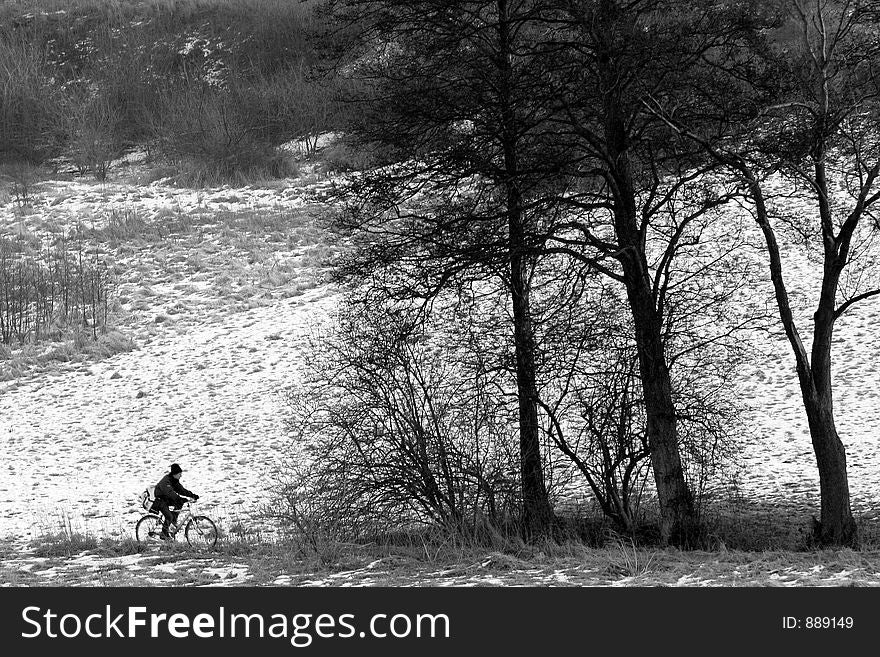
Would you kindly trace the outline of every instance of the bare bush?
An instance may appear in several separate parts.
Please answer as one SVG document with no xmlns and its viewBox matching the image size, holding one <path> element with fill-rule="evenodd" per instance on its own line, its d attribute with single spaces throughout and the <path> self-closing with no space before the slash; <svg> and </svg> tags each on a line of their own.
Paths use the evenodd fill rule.
<svg viewBox="0 0 880 657">
<path fill-rule="evenodd" d="M 40 162 L 65 154 L 69 139 L 71 160 L 81 173 L 92 172 L 100 179 L 106 178 L 108 163 L 119 149 L 142 145 L 150 152 L 155 146 L 181 171 L 181 181 L 199 184 L 289 175 L 287 159 L 276 151 L 276 146 L 295 139 L 306 139 L 313 151 L 318 134 L 332 129 L 339 106 L 334 94 L 335 80 L 312 81 L 310 73 L 319 59 L 314 38 L 321 31 L 321 19 L 313 12 L 316 2 L 222 0 L 217 2 L 99 3 L 78 3 L 50 13 L 38 6 L 2 7 L 0 26 L 0 159 Z"/>
<path fill-rule="evenodd" d="M 63 238 L 53 246 L 33 251 L 18 241 L 0 238 L 0 339 L 4 344 L 34 342 L 60 338 L 69 327 L 81 336 L 85 330 L 95 339 L 107 329 L 112 285 L 112 280 L 107 266 L 95 255 L 87 254 L 83 243 L 78 240 L 69 245 Z"/>
<path fill-rule="evenodd" d="M 176 92 L 168 92 L 164 94 L 160 109 L 151 119 L 158 149 L 164 156 L 190 174 L 190 183 L 207 184 L 237 178 L 283 177 L 285 170 L 284 158 L 254 128 L 250 117 L 237 97 L 208 87 L 186 87 Z"/>
<path fill-rule="evenodd" d="M 252 129 L 256 135 L 268 144 L 279 145 L 294 139 L 300 139 L 305 147 L 304 154 L 311 157 L 316 151 L 320 134 L 331 129 L 336 122 L 339 106 L 336 97 L 338 81 L 313 79 L 304 66 L 294 66 L 269 74 L 256 74 L 247 79 L 240 79 L 235 83 L 234 92 L 236 99 L 251 118 Z"/>
<path fill-rule="evenodd" d="M 18 160 L 5 164 L 0 164 L 0 182 L 4 183 L 9 185 L 9 195 L 19 209 L 31 206 L 33 188 L 36 183 L 43 179 L 45 172 L 38 166 L 24 161 Z"/>
<path fill-rule="evenodd" d="M 562 269 L 556 265 L 557 279 L 544 285 L 536 310 L 540 331 L 541 405 L 548 419 L 546 431 L 557 449 L 570 461 L 603 513 L 620 530 L 632 535 L 643 522 L 643 503 L 651 494 L 651 461 L 646 429 L 647 419 L 631 320 L 621 310 L 620 290 L 595 276 L 561 275 Z M 739 289 L 737 276 L 730 282 L 717 267 L 710 276 L 716 291 L 713 330 L 699 332 L 708 310 L 694 307 L 691 301 L 679 303 L 678 313 L 668 319 L 666 333 L 671 363 L 682 462 L 690 490 L 694 491 L 696 516 L 699 520 L 725 466 L 735 463 L 734 437 L 742 430 L 732 384 L 739 360 L 747 346 L 738 330 L 745 317 L 738 314 L 732 326 L 726 322 L 730 296 Z"/>
<path fill-rule="evenodd" d="M 48 62 L 44 45 L 38 42 L 32 42 L 12 30 L 0 28 L 0 160 L 20 160 L 38 164 L 57 154 L 63 144 L 62 93 Z"/>
<path fill-rule="evenodd" d="M 416 322 L 405 312 L 349 306 L 334 334 L 314 340 L 317 355 L 309 365 L 309 372 L 290 397 L 291 412 L 290 429 L 300 442 L 297 470 L 287 474 L 278 517 L 299 534 L 347 537 L 415 526 L 432 525 L 474 534 L 494 523 L 501 523 L 516 514 L 518 487 L 514 479 L 517 467 L 516 426 L 505 397 L 474 361 L 471 348 L 446 333 L 441 325 Z"/>
<path fill-rule="evenodd" d="M 121 154 L 122 148 L 117 136 L 121 122 L 117 109 L 103 93 L 86 92 L 69 98 L 67 105 L 68 129 L 68 145 L 72 161 L 81 175 L 91 172 L 100 181 L 106 181 L 111 161 Z"/>
<path fill-rule="evenodd" d="M 571 461 L 588 485 L 604 515 L 628 533 L 634 532 L 638 523 L 640 504 L 650 470 L 650 453 L 646 438 L 644 408 L 637 379 L 637 366 L 634 354 L 623 352 L 610 362 L 604 371 L 596 370 L 577 383 L 574 389 L 572 415 L 562 420 L 558 408 L 547 410 L 553 424 L 550 434 L 559 450 Z"/>
</svg>

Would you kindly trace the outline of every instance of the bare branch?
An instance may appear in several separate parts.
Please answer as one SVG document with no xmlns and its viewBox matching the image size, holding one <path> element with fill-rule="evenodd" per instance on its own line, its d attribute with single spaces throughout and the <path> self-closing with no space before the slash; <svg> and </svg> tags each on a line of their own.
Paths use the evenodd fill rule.
<svg viewBox="0 0 880 657">
<path fill-rule="evenodd" d="M 836 320 L 846 312 L 850 307 L 859 302 L 875 296 L 880 295 L 880 289 L 876 289 L 858 295 L 846 301 L 834 311 L 834 319 Z"/>
</svg>

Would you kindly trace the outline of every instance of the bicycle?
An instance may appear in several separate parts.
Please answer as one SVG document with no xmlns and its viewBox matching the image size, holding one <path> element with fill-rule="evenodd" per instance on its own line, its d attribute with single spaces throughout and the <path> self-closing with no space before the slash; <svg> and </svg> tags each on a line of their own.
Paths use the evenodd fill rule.
<svg viewBox="0 0 880 657">
<path fill-rule="evenodd" d="M 168 531 L 170 538 L 165 540 L 175 540 L 177 532 L 183 527 L 186 541 L 191 547 L 199 549 L 210 549 L 216 544 L 219 534 L 215 523 L 208 516 L 195 514 L 192 501 L 187 501 L 181 509 L 176 523 L 170 523 Z M 151 510 L 153 501 L 150 497 L 148 490 L 141 494 L 141 504 L 148 512 L 137 521 L 135 528 L 135 535 L 138 542 L 143 543 L 162 542 L 161 534 L 163 519 L 159 513 Z"/>
</svg>

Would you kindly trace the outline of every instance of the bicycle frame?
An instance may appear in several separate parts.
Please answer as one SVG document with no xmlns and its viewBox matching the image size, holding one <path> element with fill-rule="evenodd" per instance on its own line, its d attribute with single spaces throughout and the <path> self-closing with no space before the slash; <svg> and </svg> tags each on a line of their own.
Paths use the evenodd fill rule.
<svg viewBox="0 0 880 657">
<path fill-rule="evenodd" d="M 183 528 L 186 524 L 195 515 L 192 506 L 195 502 L 189 501 L 184 504 L 177 512 L 177 517 L 175 522 L 169 524 L 169 532 L 171 536 L 175 536 L 179 529 Z M 161 518 L 162 514 L 158 513 L 159 517 Z M 173 508 L 171 512 L 175 512 Z"/>
</svg>

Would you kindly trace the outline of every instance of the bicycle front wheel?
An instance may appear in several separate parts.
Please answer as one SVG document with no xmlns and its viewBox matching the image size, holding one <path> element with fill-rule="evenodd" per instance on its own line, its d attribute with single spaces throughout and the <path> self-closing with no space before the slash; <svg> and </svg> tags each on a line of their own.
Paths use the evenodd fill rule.
<svg viewBox="0 0 880 657">
<path fill-rule="evenodd" d="M 162 527 L 162 519 L 155 515 L 149 514 L 140 518 L 137 523 L 135 528 L 136 540 L 140 543 L 161 541 L 160 535 Z"/>
<path fill-rule="evenodd" d="M 215 524 L 211 519 L 206 516 L 198 515 L 200 516 L 193 516 L 187 523 L 185 530 L 185 537 L 190 546 L 199 549 L 211 549 L 217 542 L 219 533 Z"/>
</svg>

